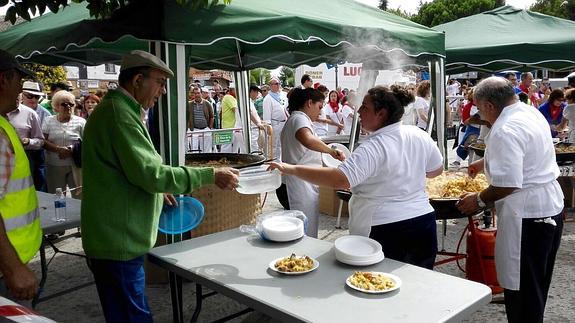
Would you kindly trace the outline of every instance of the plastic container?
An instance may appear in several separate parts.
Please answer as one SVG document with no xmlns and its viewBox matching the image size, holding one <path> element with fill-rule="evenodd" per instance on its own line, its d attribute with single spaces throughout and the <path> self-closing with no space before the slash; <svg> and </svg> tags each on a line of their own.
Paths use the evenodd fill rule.
<svg viewBox="0 0 575 323">
<path fill-rule="evenodd" d="M 159 222 L 159 231 L 168 234 L 180 234 L 191 230 L 197 227 L 202 221 L 204 217 L 204 206 L 195 198 L 187 196 L 177 197 L 176 196 L 177 206 L 164 205 Z"/>
<path fill-rule="evenodd" d="M 56 188 L 55 198 L 54 202 L 55 210 L 55 218 L 53 218 L 53 220 L 58 222 L 62 222 L 67 220 L 66 203 L 66 201 L 64 193 L 62 189 L 63 188 Z"/>
<path fill-rule="evenodd" d="M 305 233 L 307 226 L 308 219 L 303 212 L 296 210 L 283 210 L 274 212 L 261 214 L 261 215 L 257 217 L 255 225 L 241 225 L 239 229 L 241 232 L 253 234 L 258 234 L 263 239 L 268 241 L 281 242 L 291 241 L 301 238 Z M 267 235 L 271 233 L 271 237 Z"/>
<path fill-rule="evenodd" d="M 245 194 L 256 194 L 273 191 L 281 186 L 281 174 L 278 170 L 268 171 L 266 170 L 267 166 L 257 166 L 241 169 L 240 171 L 239 180 L 239 184 L 236 190 L 238 193 Z"/>
</svg>

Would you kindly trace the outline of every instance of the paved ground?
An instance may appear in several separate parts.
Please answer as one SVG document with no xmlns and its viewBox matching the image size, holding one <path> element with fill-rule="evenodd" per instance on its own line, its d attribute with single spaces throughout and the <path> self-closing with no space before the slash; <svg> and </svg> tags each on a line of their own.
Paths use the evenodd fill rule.
<svg viewBox="0 0 575 323">
<path fill-rule="evenodd" d="M 575 223 L 572 216 L 571 221 L 566 223 L 556 264 L 545 316 L 545 322 L 575 322 L 575 253 Z M 41 303 L 36 307 L 39 312 L 59 322 L 104 322 L 95 287 L 91 286 Z M 91 281 L 92 277 L 83 259 L 58 253 L 50 265 L 48 280 L 46 286 L 46 293 L 52 293 L 68 287 Z M 169 288 L 165 285 L 151 285 L 146 289 L 156 322 L 171 322 L 172 318 Z M 199 322 L 209 322 L 242 309 L 243 306 L 221 295 L 218 295 L 205 300 Z M 504 305 L 491 303 L 469 318 L 467 322 L 505 322 Z M 347 234 L 347 230 L 335 229 L 335 218 L 323 214 L 320 220 L 320 238 L 331 241 L 342 235 Z M 449 220 L 447 227 L 445 248 L 453 252 L 467 221 L 457 221 Z M 189 320 L 194 308 L 194 285 L 187 283 L 184 287 L 184 298 L 186 310 L 185 319 Z M 81 252 L 81 241 L 77 237 L 58 243 L 58 247 L 64 250 Z M 436 270 L 461 277 L 465 274 L 452 263 L 437 267 Z M 274 195 L 269 195 L 265 207 L 265 212 L 281 208 Z M 35 258 L 31 265 L 39 277 L 39 259 Z M 438 238 L 442 227 L 438 226 Z M 240 322 L 243 317 L 231 322 Z M 48 258 L 53 254 L 48 251 Z"/>
</svg>

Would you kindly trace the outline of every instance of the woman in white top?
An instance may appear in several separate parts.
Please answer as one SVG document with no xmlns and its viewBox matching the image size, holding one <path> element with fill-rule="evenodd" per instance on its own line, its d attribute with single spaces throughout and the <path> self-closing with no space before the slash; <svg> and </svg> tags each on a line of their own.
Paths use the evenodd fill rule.
<svg viewBox="0 0 575 323">
<path fill-rule="evenodd" d="M 567 138 L 570 143 L 575 143 L 575 89 L 571 88 L 573 89 L 568 89 L 565 93 L 564 97 L 567 103 L 563 111 L 563 117 L 564 122 L 562 122 L 562 126 L 569 128 L 569 132 Z M 563 128 L 559 130 L 563 130 Z"/>
<path fill-rule="evenodd" d="M 330 126 L 338 128 L 343 129 L 344 126 L 338 122 L 333 121 L 332 119 L 327 117 L 326 109 L 322 108 L 319 116 L 313 123 L 314 130 L 317 136 L 322 137 L 328 136 L 328 126 Z M 321 92 L 326 98 L 329 97 L 329 91 L 325 85 L 319 85 L 317 90 Z M 325 104 L 327 104 L 327 100 Z"/>
<path fill-rule="evenodd" d="M 323 108 L 323 112 L 325 113 L 326 119 L 332 121 L 328 123 L 327 135 L 329 136 L 341 134 L 344 127 L 343 125 L 342 108 L 339 97 L 338 92 L 334 90 L 330 91 L 328 96 L 329 100 L 328 101 Z"/>
<path fill-rule="evenodd" d="M 282 161 L 290 164 L 322 167 L 321 153 L 327 153 L 335 158 L 343 159 L 343 155 L 340 151 L 330 148 L 317 137 L 314 131 L 312 122 L 318 119 L 323 104 L 324 96 L 320 91 L 311 88 L 305 89 L 296 88 L 290 93 L 288 109 L 290 114 L 281 134 Z M 318 233 L 319 207 L 319 191 L 318 186 L 295 177 L 290 176 L 284 178 L 287 188 L 290 209 L 302 211 L 308 218 L 307 236 L 317 237 Z"/>
<path fill-rule="evenodd" d="M 48 117 L 42 125 L 45 141 L 47 172 L 47 184 L 49 193 L 55 193 L 56 188 L 60 188 L 65 189 L 66 185 L 71 188 L 81 186 L 81 169 L 75 166 L 72 156 L 72 148 L 74 144 L 81 140 L 86 120 L 78 116 L 74 115 L 75 98 L 72 93 L 63 90 L 56 93 L 51 101 L 52 106 L 55 111 L 59 111 L 57 115 Z M 74 192 L 74 197 L 79 197 L 79 189 Z"/>
<path fill-rule="evenodd" d="M 413 105 L 413 109 L 417 112 L 417 126 L 425 131 L 427 129 L 428 121 L 428 115 L 430 104 L 430 85 L 429 81 L 422 81 L 418 86 L 416 90 L 416 94 L 415 101 Z"/>
<path fill-rule="evenodd" d="M 413 126 L 403 126 L 401 122 L 405 106 L 413 100 L 413 95 L 402 87 L 394 86 L 390 88 L 378 86 L 369 90 L 359 110 L 362 127 L 371 133 L 368 139 L 364 142 L 337 168 L 324 168 L 272 163 L 269 168 L 280 169 L 285 175 L 292 175 L 318 185 L 343 189 L 351 188 L 353 195 L 349 205 L 350 216 L 349 225 L 350 234 L 368 236 L 380 242 L 387 257 L 427 268 L 432 268 L 437 250 L 435 214 L 425 191 L 426 177 L 435 177 L 443 172 L 443 160 L 438 148 L 428 134 Z"/>
</svg>

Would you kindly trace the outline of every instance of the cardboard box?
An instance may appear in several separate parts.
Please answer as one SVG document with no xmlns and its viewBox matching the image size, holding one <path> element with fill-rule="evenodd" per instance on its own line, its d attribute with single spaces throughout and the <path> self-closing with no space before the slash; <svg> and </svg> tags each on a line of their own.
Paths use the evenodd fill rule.
<svg viewBox="0 0 575 323">
<path fill-rule="evenodd" d="M 320 213 L 326 214 L 332 216 L 337 216 L 339 205 L 341 200 L 337 197 L 335 189 L 323 187 L 320 187 Z M 348 203 L 344 200 L 342 210 L 342 217 L 349 217 L 348 207 Z"/>
</svg>

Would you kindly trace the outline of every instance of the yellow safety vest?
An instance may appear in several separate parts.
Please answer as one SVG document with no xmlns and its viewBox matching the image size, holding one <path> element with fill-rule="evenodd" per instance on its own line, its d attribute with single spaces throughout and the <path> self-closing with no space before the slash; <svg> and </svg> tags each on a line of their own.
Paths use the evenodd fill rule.
<svg viewBox="0 0 575 323">
<path fill-rule="evenodd" d="M 19 138 L 14 128 L 4 117 L 0 116 L 0 127 L 8 137 L 14 149 L 15 157 L 15 167 L 9 179 L 4 197 L 0 201 L 0 214 L 4 223 L 7 236 L 23 264 L 27 263 L 38 252 L 42 239 L 42 234 L 37 197 L 30 169 L 29 162 Z"/>
</svg>

